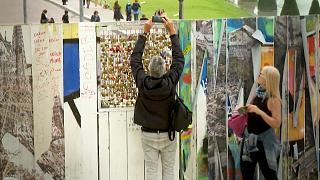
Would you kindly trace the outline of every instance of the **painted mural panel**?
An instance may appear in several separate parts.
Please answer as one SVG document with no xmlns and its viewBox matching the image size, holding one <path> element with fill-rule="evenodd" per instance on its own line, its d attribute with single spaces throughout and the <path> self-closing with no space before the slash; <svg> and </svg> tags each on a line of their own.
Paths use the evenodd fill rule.
<svg viewBox="0 0 320 180">
<path fill-rule="evenodd" d="M 35 151 L 34 146 L 34 136 L 33 107 L 32 100 L 33 96 L 32 91 L 32 76 L 31 69 L 32 65 L 30 46 L 30 30 L 29 26 L 0 26 L 0 109 L 0 160 L 1 164 L 0 169 L 0 179 L 13 178 L 19 179 L 24 178 L 38 178 L 43 177 L 43 173 L 38 165 L 34 162 L 34 155 Z M 33 173 L 37 167 L 38 176 Z"/>
<path fill-rule="evenodd" d="M 302 40 L 304 49 L 306 74 L 306 96 L 305 101 L 306 105 L 305 107 L 306 111 L 305 116 L 305 134 L 304 161 L 300 161 L 299 176 L 313 179 L 317 178 L 318 173 L 317 172 L 318 167 L 317 166 L 316 149 L 316 145 L 315 141 L 316 137 L 316 126 L 317 117 L 320 112 L 317 108 L 317 104 L 320 104 L 317 101 L 317 95 L 320 92 L 316 92 L 315 69 L 315 62 L 317 58 L 316 51 L 316 43 L 318 38 L 316 32 L 316 17 L 312 15 L 302 18 L 301 22 Z"/>
<path fill-rule="evenodd" d="M 264 37 L 266 43 L 269 44 L 269 43 L 272 44 L 274 43 L 274 17 L 258 17 L 257 20 L 257 29 L 261 31 Z"/>
<path fill-rule="evenodd" d="M 227 99 L 226 103 L 227 117 L 229 118 L 234 110 L 242 106 L 244 106 L 249 94 L 247 93 L 245 97 L 244 90 L 251 91 L 253 84 L 253 77 L 254 67 L 253 62 L 258 61 L 261 59 L 252 56 L 252 51 L 256 49 L 259 44 L 255 36 L 254 35 L 256 27 L 256 18 L 245 18 L 243 19 L 227 19 L 227 47 L 226 72 L 227 75 L 226 80 L 226 95 Z M 228 178 L 235 179 L 240 179 L 242 178 L 240 166 L 240 158 L 241 144 L 239 138 L 233 133 L 232 129 L 228 129 L 227 138 L 228 136 Z M 257 55 L 263 56 L 263 51 L 259 52 L 258 50 Z"/>
<path fill-rule="evenodd" d="M 192 56 L 192 21 L 179 21 L 179 36 L 181 48 L 183 52 L 185 64 L 179 83 L 179 96 L 183 99 L 186 106 L 191 110 L 193 109 L 192 102 L 192 96 L 193 98 L 192 89 L 192 78 L 191 74 L 192 74 L 191 68 Z M 179 171 L 181 176 L 183 177 L 185 172 L 188 167 L 193 165 L 192 161 L 193 161 L 190 157 L 191 151 L 193 151 L 192 147 L 192 139 L 193 127 L 189 127 L 187 131 L 182 132 L 180 135 L 181 142 L 180 157 L 180 169 Z"/>
<path fill-rule="evenodd" d="M 207 67 L 213 67 L 214 60 L 213 59 L 214 52 L 213 39 L 213 30 L 212 26 L 213 22 L 212 20 L 197 20 L 196 23 L 195 42 L 196 40 L 196 58 L 194 63 L 195 84 L 197 88 L 195 95 L 195 107 L 196 127 L 197 135 L 196 139 L 197 165 L 198 169 L 197 176 L 200 179 L 208 179 L 210 172 L 208 168 L 208 137 L 207 116 L 207 89 L 208 81 L 213 81 L 213 70 Z"/>
<path fill-rule="evenodd" d="M 65 160 L 66 168 L 65 179 L 81 179 L 81 156 L 82 152 L 81 143 L 81 118 L 79 110 L 80 85 L 79 56 L 79 47 L 78 28 L 78 24 L 63 24 L 63 84 L 64 92 L 63 90 L 64 100 L 65 138 Z"/>
<path fill-rule="evenodd" d="M 34 135 L 35 160 L 43 172 L 45 179 L 51 179 L 56 178 L 61 179 L 65 178 L 65 154 L 64 131 L 64 124 L 62 102 L 62 45 L 62 25 L 51 24 L 49 25 L 35 25 L 31 27 L 31 42 L 33 63 L 32 67 L 33 77 L 33 93 L 34 115 Z"/>
<path fill-rule="evenodd" d="M 210 178 L 207 179 L 218 179 L 222 177 L 226 178 L 227 158 L 226 135 L 226 112 L 225 105 L 226 100 L 225 93 L 226 63 L 225 61 L 226 57 L 226 30 L 225 20 L 221 20 L 221 25 L 219 21 L 215 23 L 213 29 L 222 28 L 216 33 L 220 32 L 220 34 L 214 36 L 220 38 L 214 41 L 217 42 L 221 42 L 221 46 L 218 45 L 220 43 L 213 43 L 219 46 L 215 46 L 212 52 L 216 52 L 219 56 L 212 62 L 216 62 L 216 70 L 213 70 L 216 72 L 215 87 L 212 81 L 208 81 L 208 89 L 207 91 L 208 95 L 207 106 L 208 140 L 208 148 L 203 150 L 204 153 L 208 153 L 207 157 L 200 158 L 202 157 L 197 158 L 202 161 L 207 159 L 208 163 L 208 172 L 206 176 Z M 208 64 L 208 69 L 212 68 L 209 62 Z M 206 175 L 198 173 L 198 178 L 200 175 L 204 176 Z M 201 172 L 201 169 L 198 170 Z"/>
</svg>

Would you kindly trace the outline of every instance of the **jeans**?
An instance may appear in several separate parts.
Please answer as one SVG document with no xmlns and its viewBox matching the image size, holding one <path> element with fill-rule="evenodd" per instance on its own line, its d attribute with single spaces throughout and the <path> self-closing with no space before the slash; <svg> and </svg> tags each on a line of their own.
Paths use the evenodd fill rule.
<svg viewBox="0 0 320 180">
<path fill-rule="evenodd" d="M 174 141 L 170 141 L 167 132 L 159 133 L 151 133 L 142 131 L 142 147 L 144 152 L 145 166 L 145 180 L 155 180 L 159 178 L 157 178 L 158 172 L 158 165 L 161 157 L 162 167 L 162 180 L 173 180 L 174 178 L 174 170 L 175 158 L 177 146 L 177 135 Z"/>
</svg>

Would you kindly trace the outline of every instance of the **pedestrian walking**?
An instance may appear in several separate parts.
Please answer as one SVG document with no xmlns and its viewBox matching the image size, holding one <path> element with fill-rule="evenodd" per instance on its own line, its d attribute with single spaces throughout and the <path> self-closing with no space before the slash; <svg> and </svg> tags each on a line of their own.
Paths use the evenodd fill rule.
<svg viewBox="0 0 320 180">
<path fill-rule="evenodd" d="M 86 0 L 87 8 L 89 8 L 90 4 L 90 0 Z"/>
<path fill-rule="evenodd" d="M 40 24 L 41 23 L 48 23 L 49 20 L 47 16 L 47 11 L 48 10 L 44 9 L 41 14 Z"/>
<path fill-rule="evenodd" d="M 94 13 L 91 17 L 90 23 L 91 22 L 100 22 L 100 19 L 98 11 L 94 11 Z"/>
<path fill-rule="evenodd" d="M 129 0 L 126 5 L 126 21 L 131 21 L 132 17 L 132 14 L 131 16 L 132 12 L 132 6 Z"/>
<path fill-rule="evenodd" d="M 62 17 L 63 24 L 64 23 L 69 23 L 68 10 L 65 10 L 65 13 Z"/>
<path fill-rule="evenodd" d="M 121 7 L 118 2 L 118 0 L 116 0 L 114 4 L 113 10 L 114 12 L 114 17 L 115 21 L 120 21 L 120 19 L 123 19 L 123 15 L 121 13 Z"/>
<path fill-rule="evenodd" d="M 65 5 L 66 5 L 67 0 L 62 0 L 62 4 Z"/>
<path fill-rule="evenodd" d="M 140 2 L 139 4 L 138 0 L 134 0 L 136 1 L 132 4 L 132 8 L 134 16 L 134 20 L 137 21 L 138 21 L 140 12 L 140 7 L 141 9 Z"/>
</svg>

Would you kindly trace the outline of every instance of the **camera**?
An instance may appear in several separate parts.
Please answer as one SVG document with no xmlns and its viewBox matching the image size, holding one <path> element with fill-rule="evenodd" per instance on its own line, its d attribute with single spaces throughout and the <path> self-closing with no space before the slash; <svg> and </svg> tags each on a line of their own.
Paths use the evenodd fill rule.
<svg viewBox="0 0 320 180">
<path fill-rule="evenodd" d="M 239 113 L 242 114 L 246 114 L 248 110 L 247 106 L 242 106 L 244 107 L 240 107 L 238 110 Z"/>
<path fill-rule="evenodd" d="M 152 22 L 159 23 L 163 23 L 163 19 L 161 19 L 165 17 L 157 16 L 152 16 Z"/>
</svg>

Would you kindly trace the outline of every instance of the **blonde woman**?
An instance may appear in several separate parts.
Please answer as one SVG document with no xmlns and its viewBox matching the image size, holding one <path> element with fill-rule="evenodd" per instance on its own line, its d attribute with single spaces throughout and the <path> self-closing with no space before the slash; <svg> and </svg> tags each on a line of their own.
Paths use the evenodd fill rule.
<svg viewBox="0 0 320 180">
<path fill-rule="evenodd" d="M 241 169 L 244 180 L 253 180 L 255 171 L 256 164 L 259 163 L 259 166 L 265 178 L 269 180 L 273 180 L 277 179 L 277 159 L 280 153 L 280 146 L 275 134 L 274 129 L 280 127 L 281 123 L 281 99 L 279 90 L 280 78 L 280 73 L 275 67 L 269 66 L 265 66 L 261 71 L 256 81 L 258 85 L 255 96 L 252 101 L 252 103 L 247 105 L 248 119 L 247 127 L 242 145 L 241 156 Z"/>
</svg>

